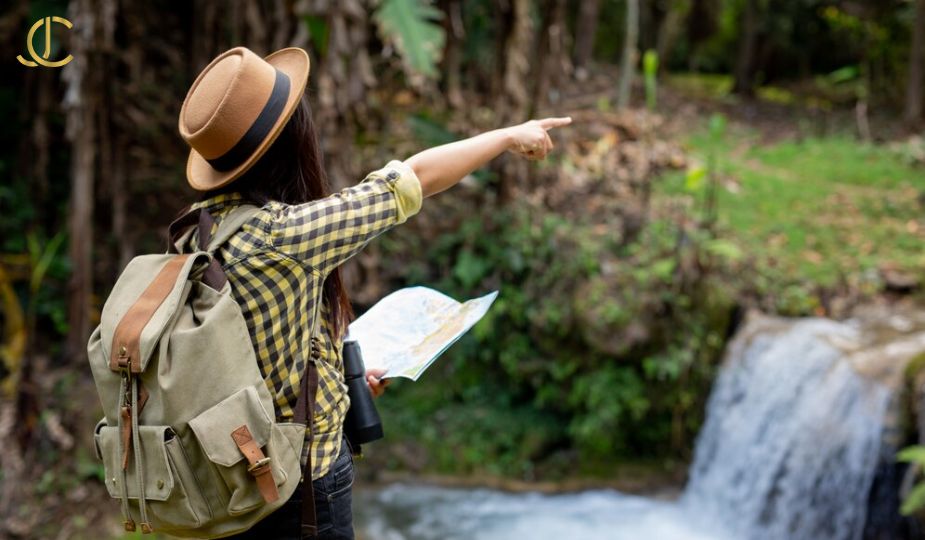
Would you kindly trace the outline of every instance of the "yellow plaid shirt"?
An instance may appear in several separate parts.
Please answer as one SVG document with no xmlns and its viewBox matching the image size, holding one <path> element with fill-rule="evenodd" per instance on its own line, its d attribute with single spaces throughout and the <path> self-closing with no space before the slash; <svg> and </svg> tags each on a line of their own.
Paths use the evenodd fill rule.
<svg viewBox="0 0 925 540">
<path fill-rule="evenodd" d="M 379 234 L 404 221 L 419 211 L 422 200 L 421 186 L 413 170 L 402 162 L 393 159 L 383 168 L 370 173 L 362 182 L 325 198 L 297 205 L 271 201 L 217 251 L 235 297 L 242 308 L 263 377 L 275 400 L 276 415 L 279 421 L 291 421 L 300 389 L 300 378 L 311 350 L 310 341 L 315 310 L 320 300 L 320 320 L 316 333 L 321 343 L 321 357 L 318 362 L 319 380 L 313 422 L 315 433 L 310 450 L 306 444 L 302 456 L 304 464 L 308 450 L 312 452 L 312 479 L 320 478 L 328 472 L 341 447 L 343 421 L 349 405 L 341 360 L 342 340 L 334 340 L 327 302 L 322 301 L 322 286 L 328 274 Z M 243 198 L 239 192 L 216 195 L 193 204 L 191 208 L 207 207 L 217 223 Z M 194 233 L 188 242 L 196 242 L 198 235 Z"/>
</svg>

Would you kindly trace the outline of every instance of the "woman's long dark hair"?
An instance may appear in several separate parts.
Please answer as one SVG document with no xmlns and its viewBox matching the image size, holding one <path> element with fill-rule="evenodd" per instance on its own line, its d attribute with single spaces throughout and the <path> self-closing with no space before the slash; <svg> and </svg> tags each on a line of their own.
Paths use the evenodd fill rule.
<svg viewBox="0 0 925 540">
<path fill-rule="evenodd" d="M 303 95 L 299 104 L 278 137 L 261 158 L 240 177 L 223 187 L 205 192 L 201 199 L 227 192 L 240 192 L 245 199 L 260 206 L 271 200 L 291 204 L 299 204 L 330 196 L 330 185 L 326 174 L 307 95 Z M 323 285 L 323 299 L 329 308 L 335 340 L 343 335 L 354 315 L 338 266 L 329 274 Z"/>
</svg>

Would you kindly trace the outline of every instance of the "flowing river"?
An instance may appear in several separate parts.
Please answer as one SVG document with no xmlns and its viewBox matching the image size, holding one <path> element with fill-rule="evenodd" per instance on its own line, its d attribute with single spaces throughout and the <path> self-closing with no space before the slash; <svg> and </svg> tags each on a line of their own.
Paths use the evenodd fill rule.
<svg viewBox="0 0 925 540">
<path fill-rule="evenodd" d="M 895 449 L 883 444 L 885 428 L 906 361 L 925 351 L 925 315 L 903 316 L 880 309 L 868 317 L 841 322 L 824 319 L 783 319 L 752 315 L 731 343 L 708 404 L 707 419 L 699 436 L 687 486 L 677 501 L 662 501 L 606 490 L 554 495 L 397 484 L 377 489 L 357 491 L 354 505 L 358 540 L 534 539 L 773 540 L 860 540 L 867 520 L 871 488 L 878 463 L 891 460 Z"/>
</svg>

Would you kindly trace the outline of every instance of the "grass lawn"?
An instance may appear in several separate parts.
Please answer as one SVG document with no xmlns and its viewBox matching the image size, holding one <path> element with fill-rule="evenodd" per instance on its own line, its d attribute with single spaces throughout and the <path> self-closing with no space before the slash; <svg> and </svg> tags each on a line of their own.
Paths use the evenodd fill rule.
<svg viewBox="0 0 925 540">
<path fill-rule="evenodd" d="M 925 223 L 921 198 L 925 196 L 925 169 L 909 164 L 899 152 L 887 146 L 861 143 L 847 135 L 824 138 L 791 139 L 766 145 L 760 144 L 756 133 L 740 125 L 731 125 L 720 135 L 711 135 L 705 128 L 688 137 L 688 144 L 695 159 L 709 170 L 711 162 L 718 183 L 717 216 L 721 234 L 734 242 L 762 268 L 768 269 L 794 283 L 830 287 L 839 283 L 875 287 L 879 284 L 879 272 L 883 267 L 918 274 L 925 263 Z M 702 205 L 706 187 L 693 191 L 685 173 L 674 173 L 657 182 L 656 193 L 669 198 L 696 196 Z"/>
</svg>

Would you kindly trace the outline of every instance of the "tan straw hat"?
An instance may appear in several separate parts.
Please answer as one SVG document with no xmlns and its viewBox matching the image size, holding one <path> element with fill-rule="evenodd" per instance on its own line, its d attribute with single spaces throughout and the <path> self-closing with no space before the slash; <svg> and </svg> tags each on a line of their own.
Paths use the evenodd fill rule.
<svg viewBox="0 0 925 540">
<path fill-rule="evenodd" d="M 179 117 L 179 132 L 191 148 L 186 170 L 187 180 L 194 189 L 202 191 L 214 189 L 227 184 L 240 176 L 263 155 L 279 134 L 297 106 L 304 92 L 310 68 L 309 56 L 302 48 L 285 48 L 271 54 L 264 59 L 245 47 L 236 47 L 219 55 L 201 72 L 192 85 L 183 103 Z"/>
</svg>

